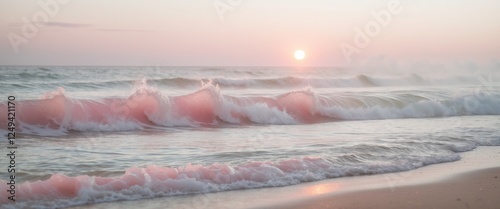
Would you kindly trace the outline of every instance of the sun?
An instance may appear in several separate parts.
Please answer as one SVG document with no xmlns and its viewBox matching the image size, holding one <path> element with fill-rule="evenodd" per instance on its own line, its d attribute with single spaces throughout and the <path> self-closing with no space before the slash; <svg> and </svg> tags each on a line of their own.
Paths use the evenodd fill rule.
<svg viewBox="0 0 500 209">
<path fill-rule="evenodd" d="M 298 60 L 303 60 L 305 57 L 305 52 L 302 50 L 296 50 L 294 54 L 295 59 Z"/>
</svg>

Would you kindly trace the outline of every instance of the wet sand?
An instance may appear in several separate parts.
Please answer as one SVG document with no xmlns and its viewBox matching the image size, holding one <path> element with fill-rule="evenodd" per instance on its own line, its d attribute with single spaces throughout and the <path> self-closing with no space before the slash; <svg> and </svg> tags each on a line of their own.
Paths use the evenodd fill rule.
<svg viewBox="0 0 500 209">
<path fill-rule="evenodd" d="M 384 188 L 338 194 L 333 194 L 292 203 L 288 203 L 268 208 L 307 209 L 315 209 L 330 208 L 334 209 L 347 208 L 382 208 L 389 209 L 412 208 L 482 208 L 487 208 L 496 209 L 500 208 L 500 168 L 490 168 L 461 174 L 446 180 L 433 183 L 424 184 L 409 186 L 398 186 L 391 189 Z"/>
</svg>

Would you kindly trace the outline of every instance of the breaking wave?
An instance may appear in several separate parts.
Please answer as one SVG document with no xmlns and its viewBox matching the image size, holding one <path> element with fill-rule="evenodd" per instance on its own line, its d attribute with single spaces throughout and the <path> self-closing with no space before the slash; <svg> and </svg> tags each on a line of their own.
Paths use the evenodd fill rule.
<svg viewBox="0 0 500 209">
<path fill-rule="evenodd" d="M 126 200 L 130 200 L 188 194 L 195 194 L 233 190 L 294 185 L 303 182 L 307 182 L 343 176 L 374 174 L 410 170 L 429 164 L 460 160 L 459 156 L 451 152 L 444 152 L 439 155 L 435 155 L 431 157 L 416 159 L 408 159 L 397 164 L 385 163 L 375 163 L 362 166 L 343 166 L 322 158 L 310 157 L 273 162 L 252 162 L 239 165 L 215 164 L 207 166 L 195 165 L 188 165 L 184 167 L 164 167 L 153 165 L 144 168 L 134 167 L 127 169 L 123 175 L 115 177 L 104 177 L 83 175 L 74 177 L 58 174 L 51 175 L 49 179 L 22 183 L 16 187 L 16 204 L 6 204 L 8 200 L 2 197 L 0 204 L 4 204 L 5 208 L 24 208 L 36 205 L 36 208 L 58 208 L 85 204 Z M 9 184 L 5 181 L 0 180 L 0 189 L 3 193 L 7 193 Z"/>
<path fill-rule="evenodd" d="M 314 123 L 343 120 L 372 120 L 387 119 L 445 117 L 469 115 L 500 115 L 500 93 L 491 89 L 487 91 L 478 91 L 456 95 L 450 95 L 446 93 L 428 91 L 424 92 L 414 91 L 410 92 L 402 91 L 372 94 L 366 93 L 341 93 L 326 95 L 319 95 L 310 88 L 270 97 L 258 96 L 231 96 L 222 94 L 219 86 L 210 82 L 206 83 L 198 90 L 190 94 L 178 96 L 167 96 L 158 90 L 147 86 L 144 82 L 133 94 L 126 98 L 113 97 L 96 100 L 74 99 L 66 96 L 62 87 L 56 91 L 46 93 L 41 99 L 21 101 L 17 102 L 16 111 L 20 131 L 25 134 L 44 135 L 59 135 L 71 131 L 118 131 L 137 130 L 154 127 L 195 126 L 210 126 L 215 127 L 227 124 L 295 124 Z M 0 107 L 1 112 L 7 107 L 4 102 Z"/>
</svg>

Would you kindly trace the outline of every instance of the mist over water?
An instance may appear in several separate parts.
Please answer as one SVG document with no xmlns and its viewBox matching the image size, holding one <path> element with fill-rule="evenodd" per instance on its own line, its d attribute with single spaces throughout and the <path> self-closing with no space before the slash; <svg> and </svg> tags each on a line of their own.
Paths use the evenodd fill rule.
<svg viewBox="0 0 500 209">
<path fill-rule="evenodd" d="M 459 160 L 459 152 L 469 151 L 478 146 L 500 146 L 500 88 L 498 68 L 471 66 L 463 68 L 424 66 L 410 68 L 379 66 L 347 69 L 341 68 L 264 68 L 180 67 L 0 67 L 0 99 L 0 112 L 4 112 L 8 95 L 16 96 L 16 111 L 19 136 L 19 201 L 13 205 L 1 200 L 1 207 L 12 208 L 33 205 L 49 208 L 100 202 L 289 185 L 335 177 L 384 173 L 411 170 L 425 165 Z M 1 115 L 0 125 L 5 128 L 6 117 Z M 3 175 L 0 190 L 6 191 Z"/>
</svg>

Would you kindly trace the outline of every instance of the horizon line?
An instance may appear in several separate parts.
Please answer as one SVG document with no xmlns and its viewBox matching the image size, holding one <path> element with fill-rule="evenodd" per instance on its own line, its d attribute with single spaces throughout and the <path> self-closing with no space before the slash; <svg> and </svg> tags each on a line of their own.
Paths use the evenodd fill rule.
<svg viewBox="0 0 500 209">
<path fill-rule="evenodd" d="M 295 66 L 287 65 L 289 66 L 284 65 L 280 66 L 272 65 L 267 66 L 263 65 L 249 65 L 245 66 L 243 65 L 239 66 L 233 65 L 41 65 L 31 64 L 27 64 L 25 65 L 0 65 L 0 66 L 4 67 L 13 67 L 11 66 L 18 67 L 237 67 L 235 68 L 242 67 L 276 67 L 280 68 L 287 67 L 293 67 L 314 68 L 342 68 L 346 66 Z"/>
</svg>

